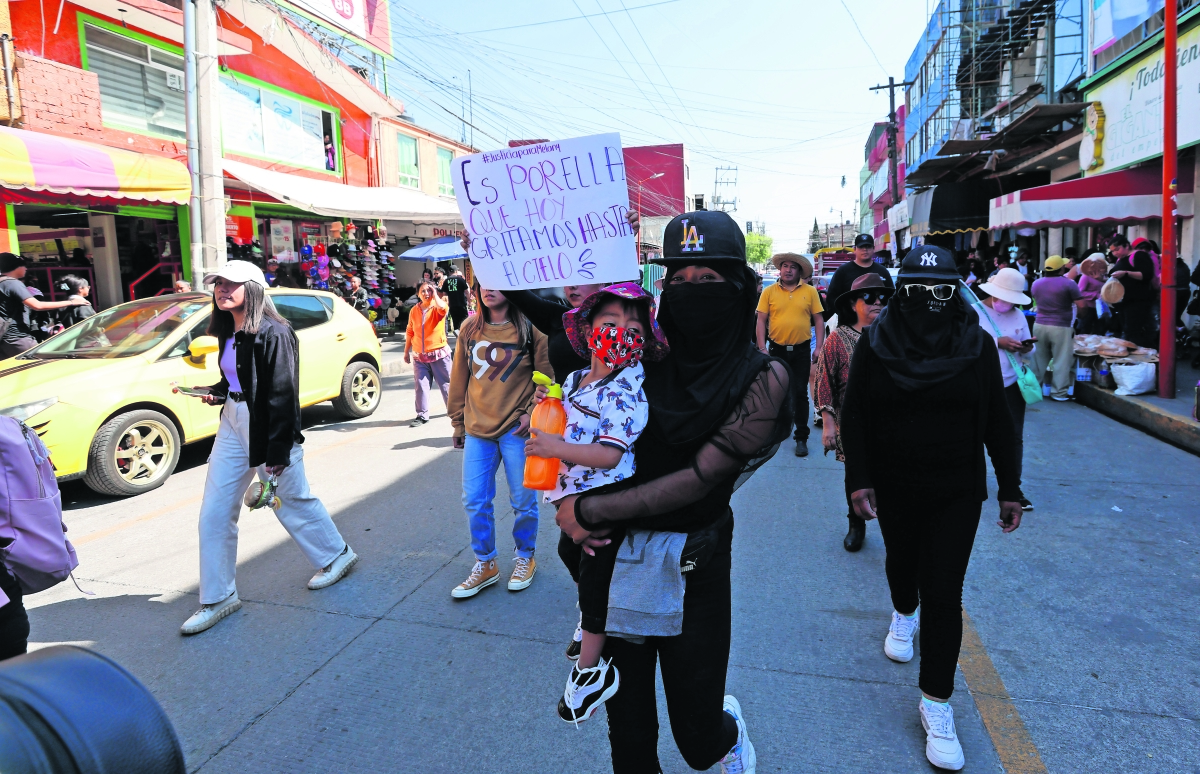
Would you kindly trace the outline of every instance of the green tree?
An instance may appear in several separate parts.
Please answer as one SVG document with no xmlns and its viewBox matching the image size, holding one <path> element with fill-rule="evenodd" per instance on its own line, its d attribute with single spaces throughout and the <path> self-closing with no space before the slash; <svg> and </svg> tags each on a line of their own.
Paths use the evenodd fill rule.
<svg viewBox="0 0 1200 774">
<path fill-rule="evenodd" d="M 822 241 L 820 229 L 817 222 L 817 220 L 814 216 L 814 225 L 809 240 L 809 252 L 814 253 L 823 246 L 821 244 Z"/>
<path fill-rule="evenodd" d="M 771 237 L 755 233 L 748 233 L 746 237 L 747 260 L 749 264 L 762 266 L 769 263 L 773 253 L 772 249 L 773 241 Z"/>
</svg>

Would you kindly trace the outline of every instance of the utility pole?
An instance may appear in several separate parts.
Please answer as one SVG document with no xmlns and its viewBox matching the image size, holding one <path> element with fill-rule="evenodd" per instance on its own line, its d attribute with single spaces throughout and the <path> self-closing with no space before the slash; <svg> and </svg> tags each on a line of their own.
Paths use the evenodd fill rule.
<svg viewBox="0 0 1200 774">
<path fill-rule="evenodd" d="M 869 89 L 873 91 L 885 89 L 889 90 L 889 121 L 887 130 L 889 166 L 890 190 L 892 194 L 892 206 L 898 204 L 900 200 L 898 177 L 898 170 L 897 135 L 898 129 L 895 104 L 895 92 L 897 88 L 903 89 L 914 84 L 914 82 L 904 82 L 896 84 L 893 77 L 889 77 L 889 82 L 886 86 L 878 85 Z"/>
<path fill-rule="evenodd" d="M 190 272 L 193 288 L 200 288 L 204 270 L 202 223 L 200 215 L 201 207 L 198 141 L 199 136 L 196 71 L 196 11 L 195 0 L 183 0 L 184 43 L 185 57 L 185 103 L 187 150 L 187 162 L 190 175 L 190 189 L 188 212 L 190 237 L 189 242 Z"/>
<path fill-rule="evenodd" d="M 200 185 L 200 213 L 203 242 L 201 275 L 192 274 L 194 283 L 202 282 L 203 274 L 217 269 L 226 262 L 225 215 L 219 99 L 219 66 L 217 54 L 217 26 L 216 11 L 213 0 L 195 0 L 195 40 L 196 96 L 198 120 L 198 154 Z"/>
<path fill-rule="evenodd" d="M 1176 234 L 1176 179 L 1178 159 L 1177 144 L 1177 24 L 1178 8 L 1175 0 L 1170 0 L 1165 7 L 1164 31 L 1163 124 L 1162 233 L 1159 364 L 1158 371 L 1158 397 L 1176 398 L 1176 280 L 1175 266 L 1177 253 Z M 1182 281 L 1185 288 L 1189 285 L 1186 279 Z"/>
</svg>

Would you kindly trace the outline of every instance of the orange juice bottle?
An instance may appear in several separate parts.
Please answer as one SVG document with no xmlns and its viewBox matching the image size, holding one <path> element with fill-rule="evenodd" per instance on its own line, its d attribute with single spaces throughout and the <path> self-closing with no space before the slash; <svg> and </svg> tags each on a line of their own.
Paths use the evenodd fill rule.
<svg viewBox="0 0 1200 774">
<path fill-rule="evenodd" d="M 565 429 L 567 417 L 562 402 L 563 393 L 561 386 L 553 382 L 550 377 L 535 371 L 532 380 L 539 385 L 548 386 L 548 393 L 541 403 L 536 406 L 532 414 L 530 426 L 540 433 L 545 433 L 561 437 Z M 553 458 L 545 458 L 529 455 L 526 462 L 523 485 L 527 489 L 544 491 L 554 489 L 556 485 L 561 460 Z"/>
</svg>

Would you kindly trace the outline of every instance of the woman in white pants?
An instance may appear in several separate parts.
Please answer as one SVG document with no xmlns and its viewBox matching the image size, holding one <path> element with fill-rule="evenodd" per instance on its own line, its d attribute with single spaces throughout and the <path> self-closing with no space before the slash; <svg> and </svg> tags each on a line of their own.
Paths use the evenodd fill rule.
<svg viewBox="0 0 1200 774">
<path fill-rule="evenodd" d="M 310 493 L 304 469 L 298 386 L 298 343 L 294 332 L 266 296 L 267 281 L 258 267 L 246 261 L 229 261 L 221 270 L 204 278 L 204 284 L 215 283 L 213 309 L 207 332 L 220 340 L 219 361 L 222 378 L 202 399 L 211 405 L 224 404 L 208 471 L 199 522 L 200 554 L 200 609 L 185 622 L 180 631 L 186 636 L 204 631 L 241 607 L 235 584 L 238 521 L 246 489 L 256 475 L 264 483 L 275 476 L 279 505 L 274 509 L 279 520 L 317 571 L 308 584 L 308 589 L 326 588 L 341 579 L 358 560 L 335 526 L 322 502 Z"/>
</svg>

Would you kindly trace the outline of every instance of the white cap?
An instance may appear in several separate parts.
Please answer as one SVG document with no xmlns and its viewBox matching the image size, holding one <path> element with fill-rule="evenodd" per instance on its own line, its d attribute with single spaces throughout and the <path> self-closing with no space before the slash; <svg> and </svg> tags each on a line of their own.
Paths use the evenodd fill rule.
<svg viewBox="0 0 1200 774">
<path fill-rule="evenodd" d="M 254 282 L 265 289 L 269 287 L 262 270 L 251 262 L 239 260 L 230 260 L 216 272 L 205 275 L 202 284 L 209 285 L 215 283 L 217 278 L 223 278 L 232 282 L 239 283 Z"/>
</svg>

